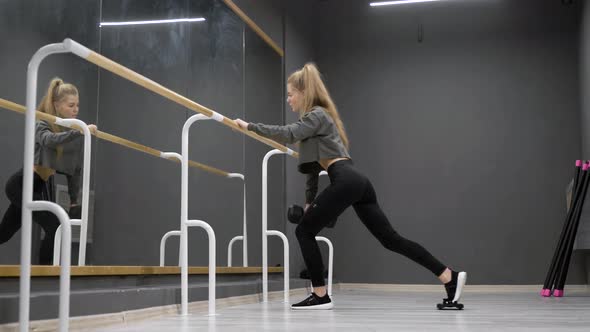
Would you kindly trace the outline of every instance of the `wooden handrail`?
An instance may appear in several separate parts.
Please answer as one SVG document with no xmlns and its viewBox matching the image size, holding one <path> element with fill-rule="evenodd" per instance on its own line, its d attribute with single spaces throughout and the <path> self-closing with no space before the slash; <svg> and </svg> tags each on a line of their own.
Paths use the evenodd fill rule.
<svg viewBox="0 0 590 332">
<path fill-rule="evenodd" d="M 211 118 L 215 119 L 234 130 L 242 133 L 298 159 L 298 153 L 280 144 L 275 141 L 261 136 L 253 132 L 243 129 L 236 125 L 233 120 L 222 115 L 165 87 L 158 83 L 100 54 L 95 52 L 80 44 L 68 38 L 63 42 L 66 49 L 86 60 L 121 77 L 133 82 L 182 106 Z"/>
<path fill-rule="evenodd" d="M 274 50 L 282 57 L 284 56 L 284 52 L 282 48 L 277 45 L 255 22 L 251 19 L 231 0 L 223 0 L 224 3 L 236 14 L 258 35 Z"/>
<path fill-rule="evenodd" d="M 129 140 L 101 131 L 97 129 L 96 137 L 103 140 L 116 144 L 157 157 L 161 157 L 162 152 L 153 148 Z M 224 171 L 201 163 L 190 160 L 189 162 L 189 166 L 201 169 L 208 172 L 228 178 L 229 172 Z M 25 114 L 26 108 L 22 105 L 0 98 L 0 107 L 12 111 L 23 114 Z M 43 120 L 51 123 L 55 123 L 56 117 L 46 113 L 36 111 L 36 119 Z M 177 158 L 169 159 L 165 159 L 181 163 Z M 79 130 L 81 128 L 75 128 Z"/>
</svg>

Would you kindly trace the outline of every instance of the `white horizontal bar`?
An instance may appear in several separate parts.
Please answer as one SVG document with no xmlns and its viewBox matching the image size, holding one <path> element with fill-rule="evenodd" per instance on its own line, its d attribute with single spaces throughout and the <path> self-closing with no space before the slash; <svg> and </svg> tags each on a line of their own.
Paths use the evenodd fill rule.
<svg viewBox="0 0 590 332">
<path fill-rule="evenodd" d="M 201 18 L 183 18 L 177 19 L 155 20 L 137 21 L 115 22 L 101 22 L 99 25 L 100 27 L 105 26 L 114 26 L 135 25 L 158 24 L 172 23 L 191 22 L 198 22 L 205 21 L 205 18 L 199 17 Z"/>
<path fill-rule="evenodd" d="M 439 1 L 443 1 L 441 0 L 399 0 L 397 1 L 392 1 L 374 2 L 370 3 L 371 8 L 372 7 L 382 6 L 393 5 L 399 5 L 415 3 L 430 2 Z"/>
</svg>

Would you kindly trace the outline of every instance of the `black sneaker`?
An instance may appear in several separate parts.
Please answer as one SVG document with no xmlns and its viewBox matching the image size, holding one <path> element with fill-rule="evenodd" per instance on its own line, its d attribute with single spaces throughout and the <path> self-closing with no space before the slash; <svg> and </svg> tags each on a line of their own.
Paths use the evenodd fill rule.
<svg viewBox="0 0 590 332">
<path fill-rule="evenodd" d="M 444 285 L 447 293 L 447 301 L 451 302 L 455 302 L 459 301 L 464 286 L 466 282 L 467 276 L 467 272 L 458 272 L 452 271 L 452 280 Z"/>
<path fill-rule="evenodd" d="M 291 305 L 291 309 L 296 310 L 329 310 L 333 308 L 333 303 L 330 298 L 328 294 L 322 297 L 317 296 L 314 292 L 309 297 L 302 301 L 298 303 Z"/>
</svg>

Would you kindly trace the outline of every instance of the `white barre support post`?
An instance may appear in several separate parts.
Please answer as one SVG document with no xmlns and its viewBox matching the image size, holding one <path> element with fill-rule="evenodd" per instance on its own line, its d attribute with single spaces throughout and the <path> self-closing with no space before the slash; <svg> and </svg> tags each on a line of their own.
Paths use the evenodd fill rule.
<svg viewBox="0 0 590 332">
<path fill-rule="evenodd" d="M 241 240 L 243 241 L 244 236 L 234 236 L 236 237 L 232 238 L 228 244 L 228 254 L 227 252 L 228 257 L 227 259 L 228 263 L 227 267 L 232 267 L 232 250 L 234 242 Z"/>
<path fill-rule="evenodd" d="M 33 211 L 47 210 L 55 214 L 63 227 L 63 237 L 62 250 L 65 256 L 60 271 L 59 323 L 59 331 L 64 332 L 68 330 L 69 324 L 70 265 L 71 255 L 71 229 L 67 213 L 58 205 L 52 202 L 42 201 L 33 201 L 33 175 L 35 132 L 35 114 L 38 77 L 38 69 L 43 59 L 52 54 L 66 53 L 71 50 L 62 43 L 57 43 L 44 46 L 35 53 L 28 64 L 27 75 L 24 150 L 22 208 L 21 253 L 19 303 L 19 328 L 21 332 L 29 332 L 31 261 L 31 247 L 32 215 Z"/>
<path fill-rule="evenodd" d="M 243 266 L 248 267 L 247 238 L 246 208 L 246 187 L 244 179 L 244 175 L 237 173 L 229 173 L 227 178 L 239 178 L 244 181 L 243 190 L 244 199 L 243 216 L 243 235 L 232 238 L 228 245 L 228 267 L 232 267 L 232 253 L 233 243 L 238 240 L 243 240 Z M 181 231 L 169 231 L 162 237 L 160 245 L 160 266 L 165 266 L 165 260 L 166 242 L 170 236 L 180 236 Z M 170 158 L 172 157 L 177 158 L 177 154 L 171 153 L 162 153 L 162 158 Z M 182 254 L 179 251 L 179 267 Z"/>
<path fill-rule="evenodd" d="M 333 246 L 331 241 L 325 237 L 321 236 L 317 236 L 315 237 L 316 241 L 318 241 L 325 242 L 328 246 L 329 251 L 328 256 L 329 254 L 328 263 L 328 288 L 327 292 L 330 297 L 332 296 L 332 292 L 333 270 Z"/>
<path fill-rule="evenodd" d="M 214 231 L 209 224 L 201 220 L 186 220 L 185 231 L 189 226 L 194 227 L 202 227 L 207 233 L 209 241 L 209 258 L 208 275 L 209 287 L 208 291 L 209 303 L 209 316 L 214 316 L 216 313 L 215 308 L 216 310 L 216 239 Z M 188 315 L 188 251 L 185 249 L 189 246 L 184 246 L 185 250 L 183 253 L 183 265 L 180 267 L 184 275 L 184 290 L 183 299 L 185 304 L 182 310 L 184 315 Z M 187 244 L 188 240 L 187 236 L 185 235 L 184 243 Z M 181 240 L 182 238 L 182 232 L 181 234 Z"/>
<path fill-rule="evenodd" d="M 78 266 L 85 266 L 85 261 L 87 241 L 88 218 L 89 198 L 91 148 L 91 134 L 86 123 L 77 119 L 68 119 L 56 118 L 56 124 L 67 127 L 71 127 L 75 125 L 79 127 L 83 130 L 84 138 L 83 174 L 82 196 L 81 219 L 73 219 L 69 221 L 71 225 L 81 226 L 79 244 L 79 249 Z M 60 264 L 61 224 L 56 231 L 54 242 L 54 249 L 53 266 L 61 265 Z"/>
<path fill-rule="evenodd" d="M 162 237 L 160 245 L 160 266 L 164 266 L 165 258 L 165 248 L 167 239 L 171 236 L 180 236 L 181 232 L 179 229 L 174 231 L 169 231 Z M 176 159 L 182 163 L 182 157 L 180 154 L 173 152 L 161 152 L 159 157 L 166 159 Z M 182 258 L 182 249 L 179 243 L 178 258 L 178 266 L 181 266 Z"/>
<path fill-rule="evenodd" d="M 180 236 L 182 231 L 176 230 L 167 232 L 163 237 L 162 237 L 160 245 L 160 265 L 161 267 L 165 266 L 165 253 L 166 243 L 167 239 L 171 236 Z M 181 264 L 181 253 L 179 249 L 179 261 L 178 266 L 182 265 Z"/>
<path fill-rule="evenodd" d="M 180 232 L 181 264 L 181 315 L 188 315 L 188 226 L 195 226 L 203 228 L 208 232 L 209 244 L 209 315 L 215 315 L 215 304 L 216 298 L 215 294 L 216 286 L 216 240 L 214 231 L 206 222 L 199 220 L 188 220 L 188 179 L 189 157 L 189 134 L 191 125 L 198 120 L 211 119 L 201 114 L 191 116 L 185 123 L 182 132 L 182 151 L 181 156 L 182 160 L 181 175 L 181 228 Z M 222 121 L 223 117 L 216 113 L 214 113 L 211 118 L 217 121 Z"/>
<path fill-rule="evenodd" d="M 60 224 L 56 230 L 54 241 L 53 263 L 53 266 L 60 266 L 62 239 L 62 225 Z M 70 219 L 70 226 L 81 226 L 81 219 Z"/>
<path fill-rule="evenodd" d="M 268 152 L 264 157 L 262 167 L 262 261 L 263 279 L 262 283 L 263 289 L 263 302 L 268 302 L 268 241 L 267 236 L 272 235 L 278 236 L 283 240 L 284 248 L 284 302 L 289 302 L 289 244 L 286 236 L 282 232 L 274 230 L 269 231 L 268 229 L 268 161 L 271 156 L 286 153 L 276 149 L 275 149 Z"/>
<path fill-rule="evenodd" d="M 243 248 L 243 267 L 248 267 L 248 261 L 247 238 L 247 231 L 246 198 L 246 187 L 245 178 L 243 174 L 237 173 L 231 173 L 227 175 L 230 178 L 240 178 L 243 182 L 243 235 L 237 236 L 231 239 L 228 245 L 228 267 L 232 267 L 232 251 L 234 241 L 242 240 Z"/>
</svg>

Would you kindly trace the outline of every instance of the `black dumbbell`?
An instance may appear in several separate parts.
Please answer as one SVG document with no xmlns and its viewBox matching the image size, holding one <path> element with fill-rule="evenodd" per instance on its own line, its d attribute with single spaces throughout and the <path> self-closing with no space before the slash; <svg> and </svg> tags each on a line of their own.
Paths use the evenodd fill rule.
<svg viewBox="0 0 590 332">
<path fill-rule="evenodd" d="M 291 205 L 288 209 L 288 219 L 291 223 L 295 224 L 299 224 L 304 214 L 304 210 L 301 206 L 297 205 Z"/>
<path fill-rule="evenodd" d="M 305 212 L 303 208 L 301 206 L 294 204 L 296 205 L 291 205 L 288 209 L 288 219 L 291 223 L 295 224 L 299 224 L 300 223 Z M 335 219 L 330 222 L 329 222 L 327 226 L 328 228 L 332 228 L 334 227 L 337 220 L 338 219 Z"/>
<path fill-rule="evenodd" d="M 71 206 L 68 213 L 70 218 L 73 219 L 81 219 L 81 205 L 73 205 L 75 206 Z"/>
</svg>

